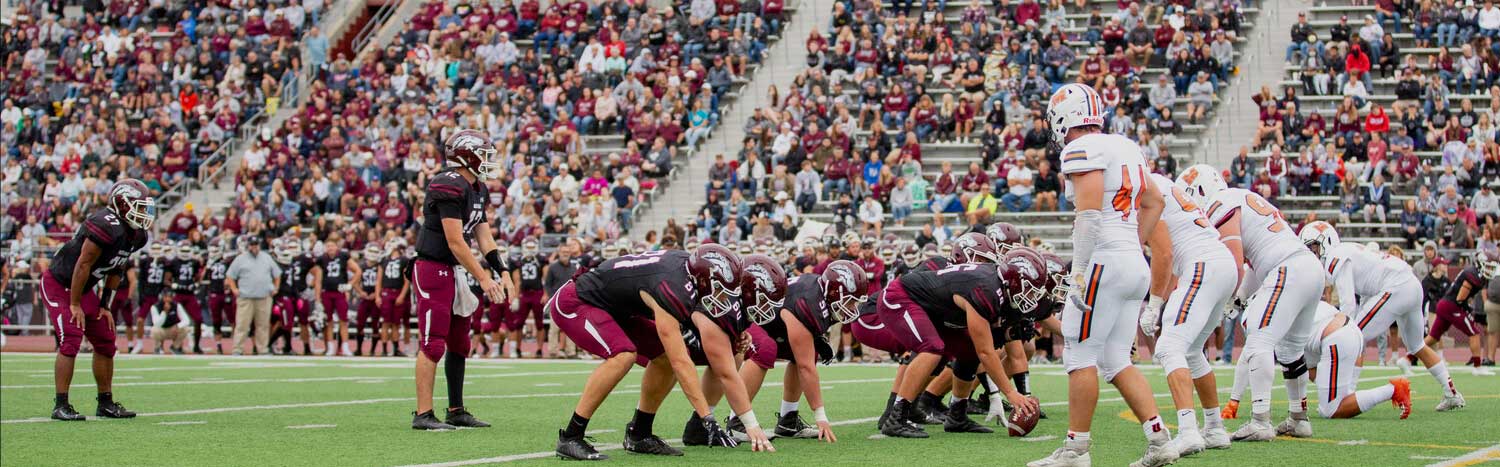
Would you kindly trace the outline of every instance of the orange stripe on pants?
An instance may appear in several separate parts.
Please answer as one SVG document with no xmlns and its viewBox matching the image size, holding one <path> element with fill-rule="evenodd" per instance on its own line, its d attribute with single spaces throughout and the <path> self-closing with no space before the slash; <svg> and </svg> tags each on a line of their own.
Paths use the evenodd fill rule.
<svg viewBox="0 0 1500 467">
<path fill-rule="evenodd" d="M 1278 276 L 1276 284 L 1273 289 L 1272 295 L 1268 302 L 1267 308 L 1259 325 L 1259 328 L 1263 328 L 1269 325 L 1280 297 L 1283 291 L 1285 285 L 1287 268 L 1284 266 L 1277 269 Z"/>
</svg>

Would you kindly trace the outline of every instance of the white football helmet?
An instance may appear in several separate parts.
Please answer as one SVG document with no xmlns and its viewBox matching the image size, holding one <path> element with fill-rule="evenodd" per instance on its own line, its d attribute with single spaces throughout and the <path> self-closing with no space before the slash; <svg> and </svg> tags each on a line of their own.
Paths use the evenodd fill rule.
<svg viewBox="0 0 1500 467">
<path fill-rule="evenodd" d="M 1326 254 L 1332 248 L 1340 244 L 1340 238 L 1335 228 L 1327 222 L 1321 221 L 1315 221 L 1304 226 L 1300 232 L 1299 236 L 1304 244 L 1310 247 L 1315 245 L 1318 247 L 1317 252 L 1320 257 Z"/>
<path fill-rule="evenodd" d="M 1215 194 L 1227 188 L 1227 184 L 1224 180 L 1218 169 L 1206 164 L 1199 164 L 1186 168 L 1177 178 L 1176 185 L 1184 190 L 1192 200 L 1201 209 L 1208 209 L 1208 203 Z"/>
<path fill-rule="evenodd" d="M 1066 143 L 1065 139 L 1069 129 L 1081 126 L 1097 125 L 1102 127 L 1105 123 L 1103 100 L 1093 88 L 1085 84 L 1073 83 L 1062 86 L 1051 96 L 1047 109 L 1047 118 L 1053 133 L 1053 141 L 1060 146 Z"/>
</svg>

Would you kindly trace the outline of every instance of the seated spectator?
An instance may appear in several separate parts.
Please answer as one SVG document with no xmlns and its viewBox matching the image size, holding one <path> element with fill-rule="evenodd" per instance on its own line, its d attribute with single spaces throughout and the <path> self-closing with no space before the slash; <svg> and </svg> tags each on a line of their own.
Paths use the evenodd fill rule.
<svg viewBox="0 0 1500 467">
<path fill-rule="evenodd" d="M 973 196 L 969 200 L 966 204 L 965 217 L 970 225 L 976 225 L 988 222 L 989 218 L 998 211 L 999 203 L 990 191 L 985 190 Z"/>
<path fill-rule="evenodd" d="M 1002 196 L 1001 201 L 1007 212 L 1022 212 L 1029 211 L 1033 204 L 1034 178 L 1035 174 L 1024 164 L 1020 164 L 1011 169 L 1007 177 L 1007 192 Z"/>
<path fill-rule="evenodd" d="M 1356 177 L 1352 174 L 1346 174 L 1340 186 L 1341 190 L 1341 204 L 1340 223 L 1347 223 L 1350 215 L 1363 211 L 1364 207 L 1365 197 L 1362 189 L 1359 185 Z"/>
<path fill-rule="evenodd" d="M 880 236 L 885 213 L 883 208 L 875 196 L 866 196 L 861 204 L 859 208 L 858 216 L 861 224 L 861 230 L 868 231 L 873 231 L 875 235 Z"/>
<path fill-rule="evenodd" d="M 1056 211 L 1067 208 L 1059 206 L 1059 199 L 1058 195 L 1062 189 L 1062 179 L 1061 175 L 1053 171 L 1049 160 L 1040 160 L 1038 165 L 1033 184 L 1037 211 L 1046 212 Z"/>
<path fill-rule="evenodd" d="M 912 189 L 908 184 L 905 177 L 897 177 L 895 183 L 895 188 L 890 192 L 889 199 L 893 220 L 898 227 L 904 227 L 906 218 L 910 216 L 914 203 Z"/>
<path fill-rule="evenodd" d="M 952 172 L 952 164 L 948 161 L 944 161 L 941 166 L 941 170 L 933 184 L 933 198 L 931 206 L 932 212 L 937 213 L 947 212 L 951 209 L 964 209 L 965 204 L 957 204 L 957 208 L 953 207 L 960 201 L 957 193 L 959 182 L 958 176 Z"/>
<path fill-rule="evenodd" d="M 1381 223 L 1386 223 L 1386 214 L 1390 207 L 1391 197 L 1390 191 L 1385 184 L 1384 175 L 1376 174 L 1373 178 L 1371 186 L 1367 187 L 1365 191 L 1363 217 L 1365 223 L 1369 223 L 1373 212 Z"/>
</svg>

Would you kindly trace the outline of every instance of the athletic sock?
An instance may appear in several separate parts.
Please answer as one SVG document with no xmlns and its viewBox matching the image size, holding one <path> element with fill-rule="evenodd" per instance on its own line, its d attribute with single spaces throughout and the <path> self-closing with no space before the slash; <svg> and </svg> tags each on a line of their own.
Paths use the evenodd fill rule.
<svg viewBox="0 0 1500 467">
<path fill-rule="evenodd" d="M 1262 352 L 1255 355 L 1246 362 L 1250 367 L 1248 372 L 1252 402 L 1252 414 L 1269 414 L 1271 407 L 1271 388 L 1274 381 L 1274 360 L 1270 352 Z"/>
<path fill-rule="evenodd" d="M 1468 365 L 1475 368 L 1479 368 L 1482 362 L 1479 356 L 1473 356 L 1468 360 Z"/>
<path fill-rule="evenodd" d="M 575 439 L 583 437 L 589 423 L 590 419 L 582 416 L 576 413 L 572 414 L 571 418 L 563 432 L 563 437 L 568 438 Z"/>
<path fill-rule="evenodd" d="M 1198 424 L 1196 416 L 1196 411 L 1191 408 L 1183 409 L 1177 411 L 1177 418 L 1179 426 L 1179 433 L 1191 431 L 1198 431 Z"/>
<path fill-rule="evenodd" d="M 99 392 L 97 396 L 97 401 L 102 404 L 112 403 L 112 392 Z"/>
<path fill-rule="evenodd" d="M 1211 408 L 1205 408 L 1203 412 L 1204 421 L 1203 426 L 1206 429 L 1223 428 L 1223 422 L 1221 414 L 1221 410 L 1218 406 Z"/>
<path fill-rule="evenodd" d="M 1427 369 L 1429 373 L 1433 376 L 1440 386 L 1444 388 L 1444 395 L 1449 396 L 1457 395 L 1457 392 L 1450 375 L 1445 361 L 1440 361 L 1439 363 Z"/>
<path fill-rule="evenodd" d="M 1293 413 L 1303 413 L 1305 410 L 1306 386 L 1308 381 L 1308 376 L 1304 373 L 1296 378 L 1284 380 L 1288 395 L 1289 411 Z"/>
<path fill-rule="evenodd" d="M 636 409 L 631 423 L 629 427 L 631 434 L 639 436 L 649 436 L 653 434 L 653 426 L 655 414 L 645 412 L 639 409 Z"/>
<path fill-rule="evenodd" d="M 1414 355 L 1409 353 L 1405 358 L 1407 359 L 1408 363 L 1412 365 L 1416 365 L 1417 364 L 1419 360 L 1418 360 L 1417 356 Z"/>
<path fill-rule="evenodd" d="M 60 407 L 69 404 L 69 393 L 56 393 L 55 398 L 55 407 Z"/>
<path fill-rule="evenodd" d="M 1170 434 L 1167 428 L 1164 424 L 1160 416 L 1154 416 L 1142 423 L 1143 431 L 1147 439 L 1153 444 L 1159 444 L 1164 443 L 1170 440 Z"/>
<path fill-rule="evenodd" d="M 1011 376 L 1011 378 L 1018 392 L 1023 395 L 1030 395 L 1029 386 L 1029 371 L 1023 371 Z"/>
<path fill-rule="evenodd" d="M 1365 412 L 1379 404 L 1387 401 L 1391 399 L 1394 393 L 1395 389 L 1393 385 L 1387 384 L 1376 388 L 1358 391 L 1354 394 L 1361 412 Z"/>
<path fill-rule="evenodd" d="M 891 392 L 885 405 L 886 411 L 889 412 L 893 406 L 895 401 L 900 396 L 895 392 Z M 64 393 L 64 399 L 66 396 Z"/>
<path fill-rule="evenodd" d="M 1091 442 L 1091 437 L 1090 432 L 1079 432 L 1069 431 L 1065 441 L 1064 447 L 1079 452 L 1088 452 Z"/>
<path fill-rule="evenodd" d="M 987 373 L 981 372 L 976 375 L 977 387 L 980 391 L 982 395 L 987 397 L 991 392 L 989 388 L 991 384 Z"/>
<path fill-rule="evenodd" d="M 781 401 L 780 411 L 778 412 L 778 416 L 784 416 L 789 413 L 799 411 L 799 401 Z"/>
<path fill-rule="evenodd" d="M 449 407 L 456 408 L 464 406 L 462 399 L 465 371 L 465 361 L 466 355 L 450 351 L 445 354 L 444 366 L 447 388 Z"/>
</svg>

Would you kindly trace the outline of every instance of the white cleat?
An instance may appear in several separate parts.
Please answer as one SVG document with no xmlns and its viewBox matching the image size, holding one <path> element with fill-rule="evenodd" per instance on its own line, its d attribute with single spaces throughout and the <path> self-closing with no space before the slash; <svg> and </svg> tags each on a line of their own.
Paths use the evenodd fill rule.
<svg viewBox="0 0 1500 467">
<path fill-rule="evenodd" d="M 340 354 L 347 357 L 350 356 L 354 356 L 350 349 L 347 343 L 342 345 Z"/>
<path fill-rule="evenodd" d="M 1495 375 L 1494 371 L 1484 367 L 1473 367 L 1473 376 L 1493 376 Z"/>
<path fill-rule="evenodd" d="M 1312 428 L 1309 420 L 1305 419 L 1297 419 L 1289 415 L 1288 418 L 1279 424 L 1276 429 L 1276 434 L 1289 436 L 1297 438 L 1307 438 L 1312 436 Z"/>
<path fill-rule="evenodd" d="M 335 352 L 334 348 L 330 345 L 325 348 L 324 356 L 334 356 Z"/>
<path fill-rule="evenodd" d="M 1455 410 L 1466 406 L 1466 402 L 1462 394 L 1455 392 L 1453 395 L 1444 397 L 1440 403 L 1436 406 L 1435 411 L 1440 412 L 1445 412 Z"/>
<path fill-rule="evenodd" d="M 1088 451 L 1079 451 L 1066 447 L 1062 447 L 1055 450 L 1052 454 L 1047 457 L 1028 463 L 1026 467 L 1091 467 L 1091 458 Z"/>
<path fill-rule="evenodd" d="M 138 346 L 135 346 L 130 350 L 130 354 L 142 354 L 144 345 L 136 345 Z"/>
<path fill-rule="evenodd" d="M 1276 434 L 1276 429 L 1267 421 L 1253 420 L 1252 420 L 1243 425 L 1233 434 L 1232 439 L 1235 441 L 1269 441 L 1275 438 Z"/>
<path fill-rule="evenodd" d="M 1399 357 L 1394 357 L 1395 366 L 1397 367 L 1402 371 L 1404 376 L 1411 376 L 1414 374 L 1411 363 L 1405 358 Z"/>
<path fill-rule="evenodd" d="M 1185 457 L 1193 455 L 1206 450 L 1206 440 L 1195 430 L 1183 430 L 1166 445 L 1167 449 L 1177 453 L 1178 457 Z"/>
<path fill-rule="evenodd" d="M 1161 444 L 1149 444 L 1145 453 L 1142 458 L 1130 464 L 1130 467 L 1158 467 L 1171 464 L 1179 458 L 1178 452 L 1171 448 L 1171 441 Z"/>
<path fill-rule="evenodd" d="M 1223 427 L 1205 429 L 1202 434 L 1204 441 L 1204 447 L 1207 449 L 1226 449 L 1230 448 L 1231 442 L 1230 436 Z"/>
</svg>

